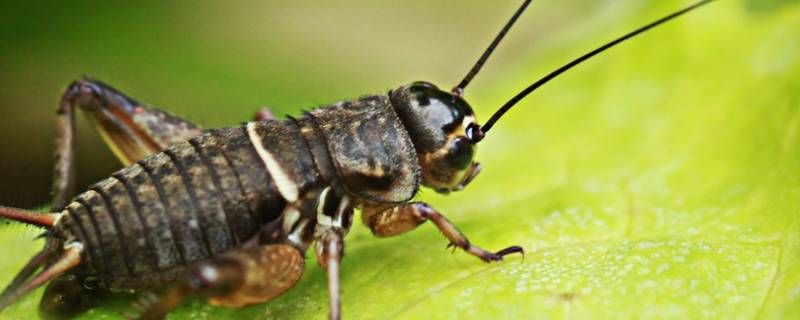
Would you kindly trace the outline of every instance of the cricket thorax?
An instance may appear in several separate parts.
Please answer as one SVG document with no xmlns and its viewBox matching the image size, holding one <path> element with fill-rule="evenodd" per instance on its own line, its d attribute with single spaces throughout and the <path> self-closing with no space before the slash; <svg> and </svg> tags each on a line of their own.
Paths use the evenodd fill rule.
<svg viewBox="0 0 800 320">
<path fill-rule="evenodd" d="M 328 107 L 317 109 L 306 114 L 324 138 L 338 181 L 347 192 L 353 196 L 379 202 L 401 203 L 409 200 L 416 194 L 419 184 L 420 171 L 416 153 L 411 138 L 393 109 L 386 95 L 372 95 L 349 101 L 340 102 Z"/>
<path fill-rule="evenodd" d="M 440 192 L 445 192 L 460 190 L 474 178 L 479 171 L 479 165 L 472 161 L 476 146 L 467 135 L 468 128 L 476 125 L 475 115 L 471 108 L 462 98 L 440 90 L 432 84 L 425 82 L 415 82 L 391 92 L 390 97 L 393 106 L 410 135 L 414 144 L 422 170 L 423 184 Z"/>
</svg>

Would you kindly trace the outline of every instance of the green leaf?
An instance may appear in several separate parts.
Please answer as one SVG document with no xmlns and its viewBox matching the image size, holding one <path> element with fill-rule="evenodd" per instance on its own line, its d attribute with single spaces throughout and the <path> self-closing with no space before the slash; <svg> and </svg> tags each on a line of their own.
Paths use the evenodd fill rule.
<svg viewBox="0 0 800 320">
<path fill-rule="evenodd" d="M 788 1 L 753 2 L 719 1 L 669 25 L 657 29 L 575 69 L 535 93 L 509 113 L 480 145 L 479 156 L 485 171 L 464 191 L 444 197 L 425 190 L 420 196 L 449 217 L 477 245 L 493 250 L 516 244 L 526 248 L 525 258 L 511 256 L 501 263 L 486 264 L 461 252 L 451 254 L 443 249 L 447 242 L 430 223 L 411 233 L 391 239 L 376 239 L 359 225 L 348 235 L 342 273 L 343 312 L 346 318 L 464 318 L 533 319 L 650 318 L 781 319 L 800 315 L 800 7 Z M 563 35 L 569 42 L 543 37 L 534 52 L 516 53 L 500 79 L 483 79 L 466 93 L 483 121 L 511 94 L 540 75 L 614 36 L 681 6 L 671 1 L 652 5 L 631 15 L 617 14 L 582 24 L 585 31 Z M 327 318 L 326 277 L 310 256 L 304 277 L 292 291 L 270 302 L 238 310 L 215 308 L 195 300 L 171 314 L 171 318 L 214 319 Z M 26 240 L 35 233 L 9 228 L 0 230 L 0 243 L 10 244 L 15 253 L 0 261 L 0 283 L 5 283 L 42 244 Z M 83 319 L 115 318 L 127 310 L 129 299 L 119 299 L 89 311 Z M 41 290 L 4 312 L 3 317 L 20 319 L 33 317 Z"/>
</svg>

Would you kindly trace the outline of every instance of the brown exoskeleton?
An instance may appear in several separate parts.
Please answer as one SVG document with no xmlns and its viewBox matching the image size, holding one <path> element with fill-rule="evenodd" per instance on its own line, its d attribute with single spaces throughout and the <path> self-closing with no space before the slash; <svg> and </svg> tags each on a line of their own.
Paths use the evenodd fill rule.
<svg viewBox="0 0 800 320">
<path fill-rule="evenodd" d="M 483 126 L 478 125 L 471 107 L 462 97 L 465 88 L 528 4 L 527 0 L 521 6 L 463 80 L 450 93 L 426 82 L 415 82 L 388 92 L 330 105 L 287 120 L 260 119 L 240 127 L 204 130 L 186 121 L 144 105 L 98 81 L 87 79 L 77 80 L 64 92 L 59 109 L 53 208 L 51 213 L 44 214 L 0 206 L 0 216 L 45 228 L 46 247 L 29 261 L 0 296 L 0 311 L 34 289 L 50 282 L 39 307 L 44 316 L 69 317 L 86 309 L 89 290 L 137 290 L 166 289 L 164 296 L 143 309 L 141 318 L 161 318 L 188 298 L 199 295 L 215 305 L 238 307 L 267 301 L 290 289 L 301 278 L 306 250 L 311 246 L 328 276 L 331 319 L 339 319 L 339 266 L 343 252 L 343 239 L 352 223 L 354 209 L 361 209 L 363 221 L 377 237 L 401 235 L 430 219 L 453 245 L 487 262 L 501 260 L 508 254 L 524 252 L 521 247 L 511 246 L 493 253 L 474 245 L 440 213 L 425 203 L 411 202 L 421 185 L 443 193 L 464 189 L 481 170 L 473 158 L 477 144 L 506 111 L 538 87 L 581 62 L 629 38 L 711 1 L 702 1 L 631 32 L 584 55 L 535 82 L 499 109 Z M 74 112 L 79 108 L 88 113 L 111 148 L 127 166 L 74 198 L 73 142 Z"/>
</svg>

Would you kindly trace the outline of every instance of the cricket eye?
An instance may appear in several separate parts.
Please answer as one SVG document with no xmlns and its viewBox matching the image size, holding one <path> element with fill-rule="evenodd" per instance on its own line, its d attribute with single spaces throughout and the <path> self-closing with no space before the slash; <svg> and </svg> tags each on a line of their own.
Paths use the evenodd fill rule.
<svg viewBox="0 0 800 320">
<path fill-rule="evenodd" d="M 466 168 L 471 164 L 475 151 L 473 143 L 466 137 L 458 137 L 453 141 L 447 157 L 447 161 L 449 165 L 458 170 L 462 170 Z"/>
</svg>

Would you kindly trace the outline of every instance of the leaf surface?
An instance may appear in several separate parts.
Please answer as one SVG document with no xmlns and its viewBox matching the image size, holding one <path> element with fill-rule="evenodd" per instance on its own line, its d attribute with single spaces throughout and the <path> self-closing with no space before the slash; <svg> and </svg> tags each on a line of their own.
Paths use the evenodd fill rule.
<svg viewBox="0 0 800 320">
<path fill-rule="evenodd" d="M 613 50 L 556 79 L 512 110 L 480 145 L 478 154 L 485 171 L 464 191 L 444 197 L 425 190 L 419 197 L 445 213 L 476 244 L 493 251 L 516 243 L 526 249 L 525 259 L 513 255 L 501 263 L 485 264 L 459 251 L 452 255 L 443 249 L 448 242 L 429 223 L 408 234 L 390 239 L 376 239 L 358 224 L 348 237 L 342 272 L 343 311 L 348 319 L 489 318 L 563 319 L 654 318 L 777 319 L 800 315 L 800 53 L 800 7 L 788 2 L 754 5 L 748 2 L 721 1 Z M 571 42 L 546 41 L 506 71 L 502 81 L 477 83 L 466 93 L 483 121 L 505 98 L 538 76 L 606 39 L 674 9 L 675 1 L 650 6 L 612 24 L 596 21 L 596 31 L 565 35 Z M 328 317 L 324 273 L 310 257 L 304 277 L 292 291 L 271 302 L 239 310 L 220 309 L 195 301 L 171 314 L 172 319 L 303 319 Z M 6 283 L 40 244 L 25 240 L 33 233 L 0 228 L 0 243 L 13 243 L 14 253 L 0 261 L 0 283 Z M 125 311 L 130 300 L 119 299 L 89 311 L 83 319 L 115 318 Z M 28 318 L 34 315 L 40 291 L 1 314 L 7 318 Z"/>
</svg>

